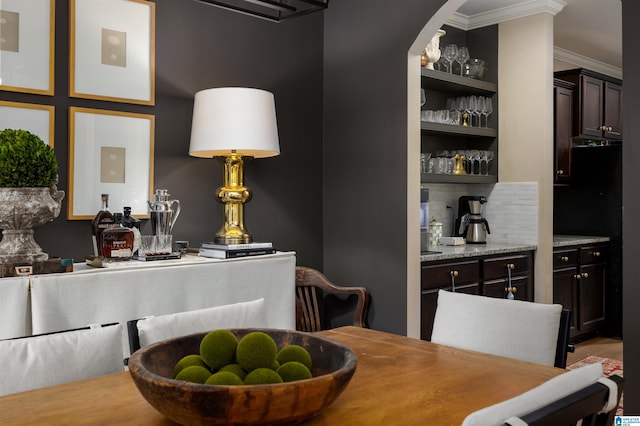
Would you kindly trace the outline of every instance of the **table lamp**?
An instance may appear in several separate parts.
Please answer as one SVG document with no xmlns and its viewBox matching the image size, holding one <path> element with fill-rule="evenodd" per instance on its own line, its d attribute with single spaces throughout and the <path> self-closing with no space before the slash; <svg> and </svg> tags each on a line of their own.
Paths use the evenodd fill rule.
<svg viewBox="0 0 640 426">
<path fill-rule="evenodd" d="M 218 157 L 223 162 L 223 185 L 216 190 L 216 199 L 224 205 L 224 223 L 214 237 L 214 241 L 219 244 L 233 244 L 250 243 L 253 239 L 244 224 L 244 205 L 251 199 L 252 193 L 243 183 L 243 165 L 249 159 L 277 156 L 280 152 L 273 93 L 259 89 L 235 87 L 224 87 L 198 91 L 195 96 L 189 154 L 192 156 L 206 158 Z"/>
</svg>

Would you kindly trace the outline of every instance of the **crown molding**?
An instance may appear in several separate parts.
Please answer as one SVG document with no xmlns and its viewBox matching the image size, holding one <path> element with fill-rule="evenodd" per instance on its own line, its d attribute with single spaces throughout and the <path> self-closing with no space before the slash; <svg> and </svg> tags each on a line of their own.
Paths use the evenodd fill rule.
<svg viewBox="0 0 640 426">
<path fill-rule="evenodd" d="M 488 26 L 511 20 L 525 17 L 541 13 L 549 13 L 555 16 L 558 13 L 566 6 L 566 2 L 562 0 L 530 0 L 528 1 L 473 15 L 466 15 L 455 12 L 444 24 L 466 31 Z"/>
<path fill-rule="evenodd" d="M 622 69 L 594 59 L 554 46 L 554 50 L 553 54 L 554 60 L 557 60 L 574 65 L 578 67 L 584 68 L 619 79 L 622 79 Z"/>
</svg>

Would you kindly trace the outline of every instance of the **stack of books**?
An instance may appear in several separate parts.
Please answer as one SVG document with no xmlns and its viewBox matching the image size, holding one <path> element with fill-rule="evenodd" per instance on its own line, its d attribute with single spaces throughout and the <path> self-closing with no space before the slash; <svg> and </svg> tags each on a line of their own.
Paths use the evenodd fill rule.
<svg viewBox="0 0 640 426">
<path fill-rule="evenodd" d="M 201 245 L 199 252 L 200 256 L 206 257 L 223 259 L 245 257 L 270 254 L 276 253 L 276 251 L 271 242 L 260 242 L 236 244 L 219 244 L 211 242 L 206 242 Z"/>
</svg>

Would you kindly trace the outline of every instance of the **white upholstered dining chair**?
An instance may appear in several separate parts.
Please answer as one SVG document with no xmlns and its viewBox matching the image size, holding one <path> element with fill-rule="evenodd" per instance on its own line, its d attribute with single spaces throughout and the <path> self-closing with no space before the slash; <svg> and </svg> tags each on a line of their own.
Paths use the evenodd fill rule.
<svg viewBox="0 0 640 426">
<path fill-rule="evenodd" d="M 464 419 L 462 426 L 531 426 L 568 424 L 611 425 L 621 396 L 624 380 L 621 376 L 604 377 L 601 363 L 595 363 L 561 374 L 526 392 L 513 398 L 473 412 Z"/>
<path fill-rule="evenodd" d="M 0 396 L 79 380 L 124 370 L 123 361 L 123 324 L 93 325 L 84 328 L 4 340 L 0 340 Z"/>
<path fill-rule="evenodd" d="M 255 300 L 171 314 L 155 316 L 149 316 L 141 319 L 128 321 L 127 325 L 129 336 L 129 341 L 131 353 L 140 348 L 161 341 L 176 337 L 223 328 L 268 328 L 268 321 L 264 297 Z"/>
<path fill-rule="evenodd" d="M 562 306 L 558 304 L 547 304 L 494 298 L 439 290 L 431 342 L 440 344 L 552 366 L 555 364 Z"/>
</svg>

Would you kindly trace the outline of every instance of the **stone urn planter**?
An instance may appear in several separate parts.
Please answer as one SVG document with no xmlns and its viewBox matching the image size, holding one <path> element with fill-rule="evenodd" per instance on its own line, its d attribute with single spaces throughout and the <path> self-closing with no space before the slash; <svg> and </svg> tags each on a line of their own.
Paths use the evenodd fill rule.
<svg viewBox="0 0 640 426">
<path fill-rule="evenodd" d="M 64 197 L 65 192 L 49 188 L 0 188 L 0 226 L 2 230 L 2 241 L 0 241 L 0 263 L 9 263 L 27 261 L 43 261 L 48 259 L 48 254 L 44 252 L 34 239 L 34 228 L 50 222 L 60 214 L 61 202 Z"/>
<path fill-rule="evenodd" d="M 0 133 L 0 229 L 2 229 L 2 239 L 0 243 L 0 263 L 26 262 L 47 260 L 48 256 L 34 240 L 34 228 L 50 222 L 60 214 L 61 202 L 65 194 L 56 188 L 58 168 L 57 160 L 52 148 L 35 135 L 25 130 L 4 129 Z"/>
</svg>

